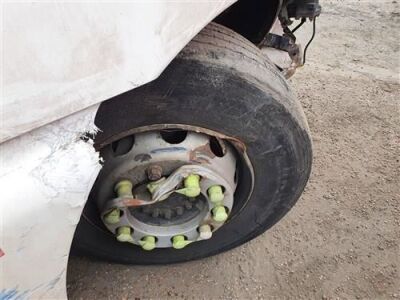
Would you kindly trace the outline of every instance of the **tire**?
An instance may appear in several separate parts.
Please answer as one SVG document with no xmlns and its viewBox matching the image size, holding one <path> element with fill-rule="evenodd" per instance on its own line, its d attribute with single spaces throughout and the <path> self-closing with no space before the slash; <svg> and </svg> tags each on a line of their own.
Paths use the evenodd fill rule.
<svg viewBox="0 0 400 300">
<path fill-rule="evenodd" d="M 112 235 L 107 234 L 96 225 L 100 222 L 93 199 L 88 200 L 74 238 L 73 248 L 81 253 L 86 254 L 110 261 L 131 264 L 163 264 L 187 261 L 210 256 L 234 248 L 258 236 L 279 221 L 293 206 L 303 191 L 310 174 L 312 157 L 311 142 L 308 126 L 300 104 L 293 95 L 285 79 L 279 74 L 274 65 L 261 54 L 258 48 L 234 32 L 222 26 L 212 23 L 199 33 L 168 67 L 158 79 L 146 85 L 120 95 L 101 104 L 94 123 L 101 129 L 94 142 L 99 145 L 119 134 L 134 128 L 156 124 L 186 124 L 214 130 L 243 141 L 246 147 L 255 175 L 254 188 L 249 201 L 232 220 L 216 231 L 212 239 L 194 243 L 184 249 L 178 250 L 170 248 L 145 251 L 129 244 L 117 242 Z"/>
</svg>

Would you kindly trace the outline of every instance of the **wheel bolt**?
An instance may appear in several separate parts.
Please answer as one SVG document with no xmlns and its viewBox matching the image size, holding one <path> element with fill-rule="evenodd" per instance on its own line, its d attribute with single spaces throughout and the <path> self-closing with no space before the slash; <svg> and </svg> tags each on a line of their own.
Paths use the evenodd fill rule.
<svg viewBox="0 0 400 300">
<path fill-rule="evenodd" d="M 113 225 L 111 224 L 117 224 L 120 220 L 120 215 L 121 213 L 119 209 L 118 208 L 114 208 L 106 214 L 105 213 L 104 220 L 107 224 Z"/>
<path fill-rule="evenodd" d="M 196 203 L 195 206 L 197 209 L 201 211 L 203 208 L 203 202 L 200 202 L 200 201 Z"/>
<path fill-rule="evenodd" d="M 122 226 L 117 229 L 117 235 L 116 237 L 118 241 L 123 242 L 133 242 L 133 239 L 131 235 L 132 231 L 132 230 L 130 227 L 126 226 Z"/>
<path fill-rule="evenodd" d="M 213 185 L 215 186 L 211 186 L 208 190 L 208 195 L 211 202 L 215 204 L 215 203 L 219 203 L 223 201 L 224 197 L 223 190 L 221 186 L 219 185 Z"/>
<path fill-rule="evenodd" d="M 183 215 L 184 211 L 184 208 L 180 206 L 179 206 L 174 210 L 176 210 L 176 214 L 179 216 Z"/>
<path fill-rule="evenodd" d="M 217 222 L 223 222 L 227 220 L 228 216 L 226 209 L 224 206 L 215 206 L 212 210 L 213 219 Z"/>
<path fill-rule="evenodd" d="M 152 181 L 155 181 L 161 178 L 162 176 L 162 171 L 163 171 L 161 166 L 157 165 L 152 165 L 146 170 L 148 179 Z"/>
<path fill-rule="evenodd" d="M 157 218 L 160 214 L 160 209 L 156 208 L 155 208 L 152 213 L 152 217 L 155 218 Z"/>
<path fill-rule="evenodd" d="M 144 205 L 146 206 L 142 206 L 142 212 L 147 214 L 151 213 L 151 207 L 148 205 Z"/>
<path fill-rule="evenodd" d="M 163 212 L 164 218 L 168 220 L 172 218 L 172 210 L 167 208 L 168 209 L 164 209 Z"/>
<path fill-rule="evenodd" d="M 206 224 L 199 226 L 200 239 L 204 240 L 209 239 L 212 237 L 212 233 L 211 226 L 207 224 Z"/>
<path fill-rule="evenodd" d="M 190 241 L 188 241 L 185 236 L 181 235 L 177 235 L 172 238 L 172 244 L 174 249 L 181 249 L 185 247 L 192 242 Z"/>
<path fill-rule="evenodd" d="M 185 208 L 189 210 L 192 209 L 193 206 L 191 202 L 187 201 L 185 201 L 184 204 Z"/>
<path fill-rule="evenodd" d="M 144 236 L 139 242 L 143 250 L 149 251 L 153 250 L 156 246 L 156 238 L 153 236 Z"/>
<path fill-rule="evenodd" d="M 120 181 L 115 185 L 114 190 L 117 193 L 118 197 L 133 197 L 132 192 L 132 183 L 128 180 L 124 180 Z"/>
</svg>

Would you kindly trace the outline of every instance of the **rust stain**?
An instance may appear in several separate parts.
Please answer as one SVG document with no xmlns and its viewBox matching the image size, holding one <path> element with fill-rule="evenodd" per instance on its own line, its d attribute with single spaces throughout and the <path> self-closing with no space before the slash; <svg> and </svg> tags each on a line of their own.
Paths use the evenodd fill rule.
<svg viewBox="0 0 400 300">
<path fill-rule="evenodd" d="M 151 155 L 144 153 L 140 154 L 139 154 L 134 157 L 134 160 L 137 161 L 143 162 L 148 161 L 152 158 Z"/>
<path fill-rule="evenodd" d="M 242 153 L 246 153 L 247 150 L 245 144 L 240 140 L 236 138 L 229 138 L 229 140 L 235 147 L 238 151 Z"/>
<path fill-rule="evenodd" d="M 4 251 L 0 248 L 0 257 L 4 256 L 5 255 Z"/>
<path fill-rule="evenodd" d="M 209 164 L 211 159 L 215 158 L 215 154 L 212 151 L 209 143 L 208 143 L 193 149 L 194 150 L 190 151 L 189 156 L 190 161 L 192 162 L 201 163 L 199 164 L 205 163 Z"/>
<path fill-rule="evenodd" d="M 122 205 L 126 207 L 133 207 L 145 205 L 151 204 L 155 201 L 152 202 L 139 199 L 133 198 L 129 198 L 131 199 L 123 199 L 122 201 Z"/>
<path fill-rule="evenodd" d="M 113 136 L 103 137 L 98 135 L 96 138 L 97 140 L 94 145 L 96 151 L 98 151 L 107 145 L 125 136 L 145 132 L 155 130 L 162 130 L 172 128 L 179 128 L 184 130 L 188 130 L 203 133 L 215 137 L 222 140 L 226 140 L 232 143 L 239 152 L 244 154 L 247 151 L 245 143 L 239 139 L 235 137 L 231 137 L 224 134 L 219 133 L 215 131 L 200 127 L 181 124 L 156 124 L 154 125 L 146 126 L 132 129 L 125 131 Z"/>
</svg>

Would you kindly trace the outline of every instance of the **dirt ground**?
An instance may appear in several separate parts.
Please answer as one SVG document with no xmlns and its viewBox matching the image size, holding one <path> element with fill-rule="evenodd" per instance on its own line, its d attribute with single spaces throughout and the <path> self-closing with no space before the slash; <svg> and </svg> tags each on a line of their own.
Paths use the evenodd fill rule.
<svg viewBox="0 0 400 300">
<path fill-rule="evenodd" d="M 68 290 L 70 299 L 116 298 L 153 299 L 334 299 L 400 299 L 400 163 L 400 91 L 399 86 L 400 48 L 400 13 L 398 1 L 326 1 L 322 2 L 324 11 L 317 25 L 318 34 L 309 51 L 307 65 L 291 80 L 304 107 L 313 136 L 314 146 L 314 161 L 312 175 L 305 192 L 297 204 L 283 220 L 263 235 L 243 246 L 226 253 L 200 261 L 170 266 L 130 266 L 116 265 L 80 258 L 71 258 L 68 275 Z M 304 30 L 298 39 L 306 41 L 310 30 Z"/>
</svg>

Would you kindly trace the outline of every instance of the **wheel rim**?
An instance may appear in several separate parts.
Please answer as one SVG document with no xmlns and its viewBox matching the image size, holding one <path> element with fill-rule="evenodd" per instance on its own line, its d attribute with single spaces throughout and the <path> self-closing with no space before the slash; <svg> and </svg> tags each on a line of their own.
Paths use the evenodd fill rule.
<svg viewBox="0 0 400 300">
<path fill-rule="evenodd" d="M 193 242 L 211 238 L 213 232 L 225 225 L 228 220 L 223 215 L 223 210 L 231 219 L 234 202 L 234 195 L 240 175 L 236 164 L 246 153 L 239 154 L 235 146 L 225 139 L 207 133 L 191 130 L 186 126 L 182 129 L 177 126 L 167 129 L 162 125 L 163 130 L 156 130 L 144 131 L 126 136 L 102 148 L 101 153 L 106 163 L 92 191 L 95 196 L 97 206 L 104 224 L 108 230 L 116 236 L 119 241 L 125 241 L 140 246 L 145 250 L 173 247 L 179 249 Z M 125 197 L 115 192 L 115 187 L 119 182 L 128 180 L 132 186 L 132 194 L 125 198 L 140 198 L 150 202 L 153 195 L 149 192 L 148 183 L 156 181 L 160 177 L 174 178 L 178 184 L 172 186 L 169 192 L 174 191 L 169 197 L 153 204 L 136 207 L 124 205 L 120 199 Z M 180 194 L 175 191 L 184 188 L 185 179 L 190 175 L 200 175 L 199 185 L 201 193 L 196 198 Z M 223 194 L 223 199 L 218 202 L 211 192 L 211 187 L 221 187 Z M 107 218 L 116 208 L 118 212 L 118 222 L 108 222 Z M 122 229 L 126 229 L 124 238 L 120 239 Z M 154 167 L 156 172 L 148 172 Z M 251 177 L 251 187 L 254 182 Z M 181 178 L 176 180 L 173 176 Z M 179 242 L 179 238 L 184 239 Z"/>
</svg>

